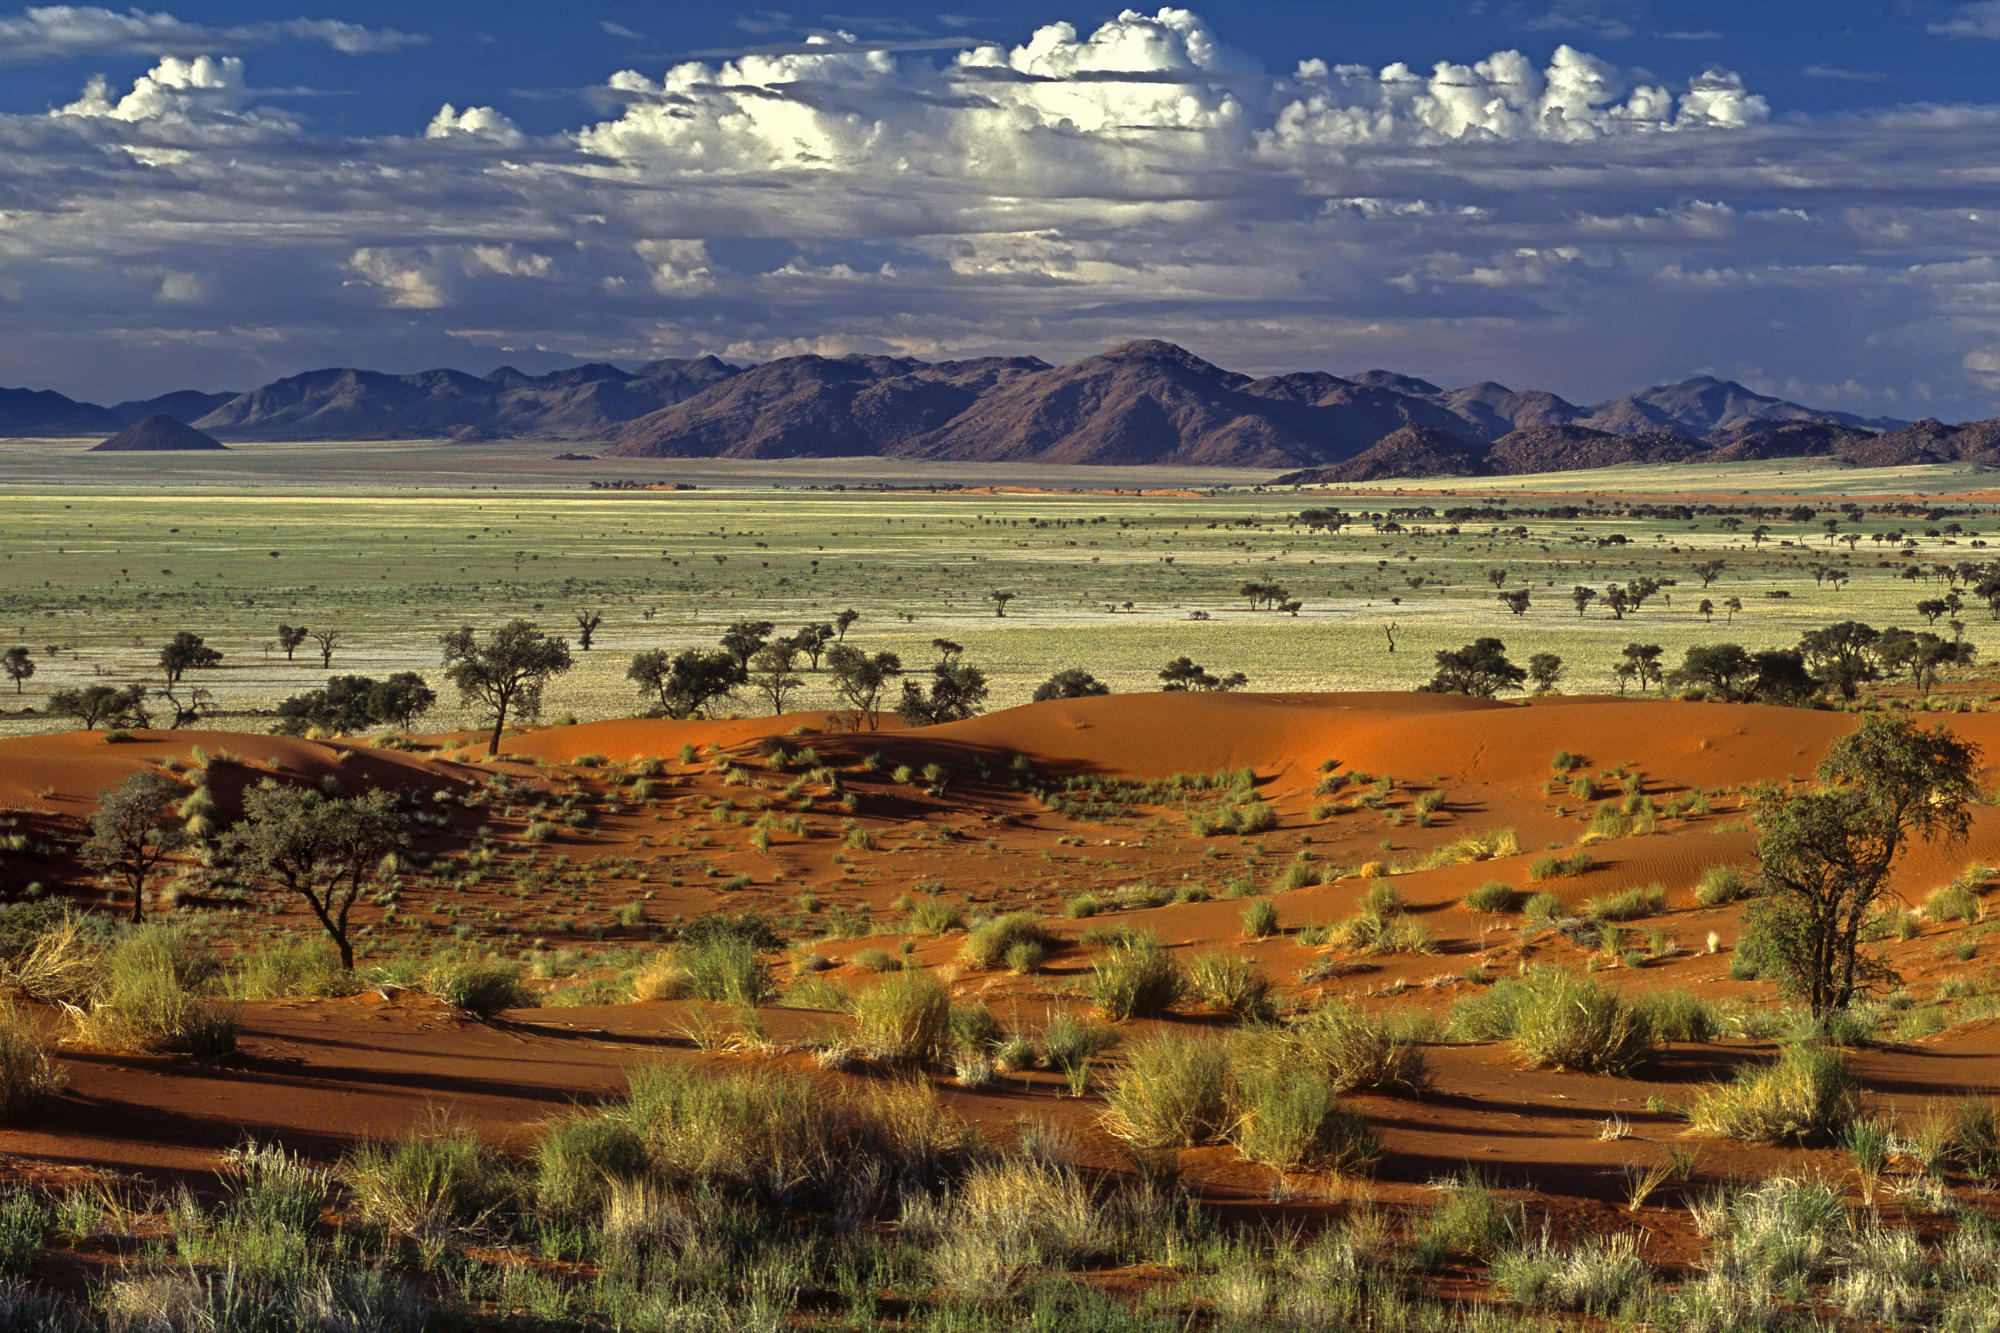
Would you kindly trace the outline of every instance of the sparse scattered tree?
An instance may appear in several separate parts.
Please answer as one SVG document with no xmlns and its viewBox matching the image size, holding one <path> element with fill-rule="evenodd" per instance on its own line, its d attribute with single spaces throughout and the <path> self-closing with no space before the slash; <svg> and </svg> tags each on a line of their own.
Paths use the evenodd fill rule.
<svg viewBox="0 0 2000 1333">
<path fill-rule="evenodd" d="M 1231 692 L 1241 688 L 1249 682 L 1242 672 L 1234 672 L 1224 676 L 1216 676 L 1185 655 L 1169 662 L 1159 673 L 1165 692 Z"/>
<path fill-rule="evenodd" d="M 774 715 L 784 714 L 788 699 L 806 682 L 794 669 L 801 650 L 796 637 L 774 641 L 764 646 L 752 657 L 746 683 L 768 702 Z"/>
<path fill-rule="evenodd" d="M 1888 892 L 1889 875 L 1909 838 L 1957 843 L 1970 826 L 1969 806 L 1981 799 L 1973 776 L 1979 748 L 1942 730 L 1922 730 L 1906 719 L 1871 713 L 1851 735 L 1835 743 L 1817 772 L 1823 787 L 1807 794 L 1770 794 L 1763 806 L 1757 850 L 1763 891 L 1747 913 L 1743 952 L 1819 1019 L 1848 1005 L 1858 993 L 1893 976 L 1884 960 L 1863 956 L 1862 949 Z"/>
<path fill-rule="evenodd" d="M 493 717 L 487 756 L 495 756 L 509 714 L 532 719 L 539 714 L 543 692 L 551 678 L 568 671 L 573 663 L 566 640 L 548 635 L 526 619 L 517 619 L 488 634 L 483 640 L 468 626 L 441 636 L 445 673 L 466 703 L 479 705 Z"/>
<path fill-rule="evenodd" d="M 1500 593 L 1497 598 L 1513 615 L 1522 616 L 1529 609 L 1531 597 L 1530 590 L 1524 588 Z"/>
<path fill-rule="evenodd" d="M 144 888 L 160 864 L 190 841 L 176 807 L 187 791 L 155 771 L 142 771 L 129 776 L 117 786 L 99 791 L 99 807 L 89 818 L 90 835 L 80 851 L 85 865 L 122 880 L 132 896 L 131 922 L 144 922 Z"/>
<path fill-rule="evenodd" d="M 790 640 L 806 656 L 813 671 L 819 671 L 821 658 L 826 650 L 837 638 L 833 625 L 827 622 L 816 622 L 802 627 Z"/>
<path fill-rule="evenodd" d="M 72 716 L 83 723 L 88 731 L 100 726 L 144 728 L 150 726 L 150 717 L 144 705 L 147 689 L 137 684 L 121 687 L 101 684 L 54 691 L 48 702 L 48 712 Z"/>
<path fill-rule="evenodd" d="M 579 650 L 587 652 L 591 650 L 595 633 L 603 621 L 603 614 L 597 610 L 586 608 L 575 612 L 575 620 L 579 629 L 578 642 Z"/>
<path fill-rule="evenodd" d="M 362 892 L 403 842 L 403 828 L 393 792 L 378 787 L 357 798 L 330 798 L 314 790 L 267 782 L 245 793 L 243 817 L 222 837 L 223 850 L 239 871 L 304 899 L 337 949 L 343 969 L 352 971 L 355 960 L 348 919 Z"/>
<path fill-rule="evenodd" d="M 407 729 L 415 719 L 434 705 L 437 697 L 422 676 L 413 672 L 398 672 L 383 680 L 355 675 L 329 677 L 326 687 L 287 698 L 277 708 L 281 720 L 274 730 L 282 734 L 300 735 L 313 728 L 332 734 L 354 734 L 382 724 Z"/>
<path fill-rule="evenodd" d="M 293 660 L 296 649 L 301 646 L 309 636 L 309 630 L 303 626 L 293 626 L 281 623 L 277 628 L 277 643 L 284 650 L 288 662 Z"/>
<path fill-rule="evenodd" d="M 1431 680 L 1420 688 L 1422 692 L 1459 694 L 1491 699 L 1501 690 L 1518 689 L 1527 678 L 1528 672 L 1507 659 L 1503 641 L 1493 637 L 1482 637 L 1456 650 L 1439 650 L 1435 655 L 1436 672 Z"/>
<path fill-rule="evenodd" d="M 1695 611 L 1704 618 L 1705 623 L 1712 623 L 1712 616 L 1715 610 L 1714 603 L 1709 598 L 1703 598 L 1699 602 Z"/>
<path fill-rule="evenodd" d="M 1019 595 L 1015 592 L 995 589 L 987 594 L 988 599 L 994 603 L 996 617 L 1004 617 L 1006 606 Z"/>
<path fill-rule="evenodd" d="M 913 725 L 931 725 L 970 718 L 978 712 L 988 696 L 989 689 L 984 672 L 962 661 L 963 648 L 955 642 L 942 638 L 932 641 L 940 655 L 939 660 L 933 667 L 928 689 L 914 680 L 904 679 L 898 711 L 900 717 Z"/>
<path fill-rule="evenodd" d="M 1079 668 L 1067 668 L 1057 672 L 1037 687 L 1032 696 L 1034 702 L 1108 695 L 1111 691 L 1107 686 L 1088 672 Z"/>
<path fill-rule="evenodd" d="M 855 610 L 850 608 L 843 610 L 835 615 L 832 622 L 835 628 L 837 641 L 844 643 L 845 634 L 851 626 L 861 619 L 861 614 Z"/>
<path fill-rule="evenodd" d="M 310 636 L 319 648 L 321 659 L 322 669 L 330 669 L 331 658 L 336 648 L 340 646 L 341 631 L 337 629 L 312 630 Z"/>
<path fill-rule="evenodd" d="M 35 674 L 36 665 L 26 647 L 17 646 L 6 650 L 4 654 L 0 654 L 0 667 L 14 682 L 17 695 L 22 692 L 24 682 Z"/>
<path fill-rule="evenodd" d="M 710 704 L 727 697 L 749 678 L 746 669 L 728 649 L 688 649 L 671 655 L 665 650 L 646 650 L 634 655 L 626 677 L 637 685 L 642 697 L 656 698 L 662 711 L 671 718 L 703 717 Z"/>
<path fill-rule="evenodd" d="M 1710 586 L 1724 571 L 1726 567 L 1725 562 L 1718 558 L 1695 563 L 1692 567 L 1692 571 L 1700 580 L 1702 590 L 1706 591 Z"/>
<path fill-rule="evenodd" d="M 1622 660 L 1630 664 L 1642 690 L 1660 682 L 1663 674 L 1661 664 L 1662 646 L 1655 644 L 1628 643 L 1622 651 Z"/>
<path fill-rule="evenodd" d="M 1575 585 L 1572 591 L 1572 600 L 1579 618 L 1583 616 L 1591 603 L 1596 600 L 1598 595 L 1595 589 L 1584 585 Z"/>
<path fill-rule="evenodd" d="M 1668 674 L 1665 683 L 1676 690 L 1698 689 L 1727 701 L 1742 701 L 1750 696 L 1750 688 L 1758 673 L 1758 664 L 1742 645 L 1733 642 L 1709 645 L 1694 645 L 1685 650 L 1682 665 Z"/>
<path fill-rule="evenodd" d="M 872 655 L 839 642 L 826 653 L 826 663 L 838 693 L 854 712 L 856 724 L 865 723 L 871 731 L 878 727 L 882 693 L 891 681 L 903 674 L 899 655 L 883 650 Z"/>
<path fill-rule="evenodd" d="M 721 648 L 734 659 L 739 669 L 747 672 L 751 658 L 769 642 L 774 628 L 774 622 L 766 620 L 744 620 L 731 624 L 720 639 Z"/>
<path fill-rule="evenodd" d="M 223 656 L 218 650 L 207 647 L 202 637 L 189 631 L 180 631 L 160 650 L 159 663 L 169 685 L 176 684 L 187 670 L 211 669 L 219 664 Z"/>
<path fill-rule="evenodd" d="M 1731 596 L 1724 599 L 1722 604 L 1726 614 L 1726 625 L 1733 624 L 1733 616 L 1742 611 L 1742 603 L 1739 597 Z"/>
<path fill-rule="evenodd" d="M 1537 693 L 1549 693 L 1554 691 L 1564 669 L 1563 659 L 1558 655 L 1547 651 L 1531 655 L 1527 667 L 1527 674 Z"/>
</svg>

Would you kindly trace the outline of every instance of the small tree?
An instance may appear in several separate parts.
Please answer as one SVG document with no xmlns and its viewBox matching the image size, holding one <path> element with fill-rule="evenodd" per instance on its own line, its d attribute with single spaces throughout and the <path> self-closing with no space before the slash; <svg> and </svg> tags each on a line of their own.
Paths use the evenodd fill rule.
<svg viewBox="0 0 2000 1333">
<path fill-rule="evenodd" d="M 815 622 L 800 629 L 790 640 L 808 660 L 811 670 L 818 672 L 822 655 L 836 637 L 833 625 L 827 622 Z"/>
<path fill-rule="evenodd" d="M 281 721 L 274 730 L 282 734 L 300 735 L 312 728 L 335 734 L 353 734 L 384 723 L 407 729 L 415 718 L 434 705 L 436 697 L 423 678 L 414 672 L 399 672 L 384 680 L 352 675 L 330 677 L 325 688 L 290 697 L 277 707 Z"/>
<path fill-rule="evenodd" d="M 1740 701 L 1748 697 L 1749 688 L 1758 674 L 1758 665 L 1749 652 L 1739 643 L 1691 646 L 1685 652 L 1682 665 L 1667 675 L 1666 684 L 1677 690 L 1699 689 L 1728 701 Z"/>
<path fill-rule="evenodd" d="M 1574 585 L 1571 596 L 1573 603 L 1579 618 L 1583 616 L 1591 603 L 1596 600 L 1598 595 L 1595 589 L 1582 585 Z"/>
<path fill-rule="evenodd" d="M 1724 599 L 1722 605 L 1726 614 L 1726 625 L 1733 624 L 1733 615 L 1742 612 L 1743 606 L 1740 598 L 1733 595 Z"/>
<path fill-rule="evenodd" d="M 851 626 L 861 619 L 861 614 L 856 610 L 850 608 L 843 610 L 835 615 L 832 622 L 835 628 L 837 641 L 844 643 L 845 634 Z"/>
<path fill-rule="evenodd" d="M 1861 949 L 1887 890 L 1890 873 L 1908 839 L 1962 841 L 1970 825 L 1969 805 L 1980 798 L 1973 774 L 1979 748 L 1940 730 L 1922 730 L 1907 720 L 1872 713 L 1848 736 L 1834 744 L 1817 772 L 1824 786 L 1810 793 L 1768 797 L 1760 814 L 1761 833 L 1757 848 L 1763 892 L 1747 913 L 1743 950 L 1791 997 L 1803 1001 L 1817 1018 L 1846 1006 L 1858 992 L 1893 975 L 1881 959 L 1863 957 Z"/>
<path fill-rule="evenodd" d="M 136 684 L 123 687 L 98 684 L 55 691 L 48 701 L 48 712 L 76 717 L 90 731 L 102 724 L 114 727 L 148 727 L 151 719 L 144 705 L 147 691 L 143 685 Z"/>
<path fill-rule="evenodd" d="M 1522 616 L 1530 608 L 1531 592 L 1526 588 L 1499 593 L 1498 599 L 1513 615 Z"/>
<path fill-rule="evenodd" d="M 380 787 L 354 799 L 328 798 L 317 791 L 267 782 L 245 793 L 243 818 L 226 832 L 221 845 L 240 871 L 303 898 L 334 943 L 344 969 L 353 970 L 354 954 L 349 931 L 349 916 L 362 891 L 404 839 L 394 794 Z"/>
<path fill-rule="evenodd" d="M 774 626 L 773 622 L 766 620 L 745 620 L 731 624 L 720 639 L 721 648 L 732 657 L 740 669 L 747 671 L 750 660 L 770 639 Z"/>
<path fill-rule="evenodd" d="M 1018 594 L 1012 591 L 994 590 L 986 595 L 994 604 L 996 617 L 1004 617 L 1007 604 L 1017 598 Z"/>
<path fill-rule="evenodd" d="M 941 658 L 932 669 L 929 689 L 912 680 L 904 679 L 898 712 L 902 719 L 914 725 L 930 725 L 967 719 L 976 714 L 988 696 L 989 689 L 984 672 L 961 661 L 962 647 L 950 640 L 937 639 L 932 642 Z"/>
<path fill-rule="evenodd" d="M 854 710 L 857 725 L 864 721 L 871 731 L 878 726 L 881 695 L 891 680 L 903 674 L 898 654 L 885 651 L 870 655 L 841 642 L 827 651 L 826 661 L 836 689 L 844 701 Z"/>
<path fill-rule="evenodd" d="M 1630 665 L 1642 691 L 1663 680 L 1663 672 L 1661 662 L 1663 650 L 1659 644 L 1645 644 L 1633 642 L 1626 645 L 1622 651 L 1622 660 Z"/>
<path fill-rule="evenodd" d="M 1562 657 L 1553 653 L 1543 652 L 1534 654 L 1530 657 L 1527 668 L 1528 676 L 1538 694 L 1553 692 L 1563 672 L 1564 668 Z"/>
<path fill-rule="evenodd" d="M 1692 567 L 1692 572 L 1699 578 L 1702 590 L 1706 591 L 1711 585 L 1725 570 L 1725 562 L 1719 559 L 1712 559 L 1707 561 L 1697 562 Z"/>
<path fill-rule="evenodd" d="M 89 818 L 90 835 L 80 851 L 83 861 L 92 868 L 123 880 L 132 897 L 131 922 L 144 922 L 144 890 L 156 867 L 190 841 L 176 808 L 186 789 L 153 771 L 133 773 L 117 786 L 98 791 L 99 807 Z"/>
<path fill-rule="evenodd" d="M 1509 661 L 1502 641 L 1492 637 L 1483 637 L 1457 650 L 1440 650 L 1435 655 L 1436 672 L 1431 681 L 1419 688 L 1424 692 L 1461 694 L 1490 699 L 1503 689 L 1518 689 L 1527 678 L 1527 672 Z"/>
<path fill-rule="evenodd" d="M 539 714 L 543 692 L 550 679 L 569 670 L 573 663 L 566 641 L 545 634 L 529 621 L 516 619 L 481 639 L 469 625 L 441 636 L 445 674 L 468 704 L 478 705 L 493 716 L 487 756 L 495 757 L 508 714 L 531 718 Z"/>
<path fill-rule="evenodd" d="M 1057 672 L 1036 688 L 1032 697 L 1034 702 L 1108 695 L 1110 688 L 1083 669 L 1067 668 Z"/>
<path fill-rule="evenodd" d="M 1185 655 L 1169 662 L 1158 674 L 1165 692 L 1229 692 L 1242 688 L 1249 680 L 1242 672 L 1236 672 L 1218 677 Z"/>
<path fill-rule="evenodd" d="M 602 613 L 592 609 L 584 609 L 576 612 L 575 617 L 579 632 L 578 641 L 579 650 L 587 652 L 591 650 L 594 634 L 603 621 Z"/>
<path fill-rule="evenodd" d="M 340 642 L 341 633 L 337 628 L 311 631 L 310 636 L 319 647 L 323 669 L 329 669 L 332 655 Z"/>
<path fill-rule="evenodd" d="M 1715 608 L 1712 600 L 1707 598 L 1701 598 L 1698 603 L 1696 610 L 1697 614 L 1701 615 L 1706 623 L 1711 623 Z"/>
<path fill-rule="evenodd" d="M 18 696 L 22 691 L 24 681 L 35 674 L 36 666 L 27 647 L 18 646 L 6 650 L 4 654 L 0 654 L 0 670 L 4 670 L 13 681 Z"/>
<path fill-rule="evenodd" d="M 794 669 L 801 650 L 796 637 L 775 641 L 760 649 L 752 659 L 746 683 L 769 702 L 773 714 L 784 714 L 789 697 L 806 682 Z"/>
<path fill-rule="evenodd" d="M 296 649 L 301 646 L 309 636 L 309 630 L 303 626 L 292 626 L 281 623 L 277 628 L 277 642 L 285 652 L 288 662 L 293 660 Z"/>
<path fill-rule="evenodd" d="M 671 655 L 665 650 L 647 650 L 634 655 L 626 677 L 637 685 L 642 697 L 655 698 L 668 717 L 683 719 L 703 715 L 710 704 L 727 696 L 747 679 L 746 670 L 727 649 L 688 649 Z"/>
<path fill-rule="evenodd" d="M 224 657 L 219 651 L 207 647 L 202 637 L 188 631 L 179 631 L 160 651 L 159 664 L 165 675 L 168 685 L 176 684 L 187 670 L 214 668 Z"/>
</svg>

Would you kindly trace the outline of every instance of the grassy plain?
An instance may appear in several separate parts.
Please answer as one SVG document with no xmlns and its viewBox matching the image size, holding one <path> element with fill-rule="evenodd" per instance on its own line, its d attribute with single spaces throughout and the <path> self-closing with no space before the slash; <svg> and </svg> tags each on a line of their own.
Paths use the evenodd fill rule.
<svg viewBox="0 0 2000 1333">
<path fill-rule="evenodd" d="M 180 628 L 202 634 L 226 661 L 203 678 L 228 714 L 267 709 L 326 675 L 310 643 L 289 664 L 272 643 L 278 622 L 341 628 L 333 671 L 436 670 L 439 632 L 523 616 L 565 633 L 583 607 L 604 612 L 596 650 L 549 692 L 549 713 L 612 717 L 639 707 L 622 674 L 632 651 L 710 643 L 734 619 L 771 619 L 783 631 L 850 606 L 862 612 L 855 639 L 922 665 L 939 635 L 959 642 L 992 679 L 994 707 L 1021 702 L 1057 666 L 1081 665 L 1120 690 L 1152 689 L 1159 665 L 1182 653 L 1263 690 L 1407 689 L 1428 677 L 1433 652 L 1490 632 L 1517 657 L 1552 650 L 1567 661 L 1566 692 L 1608 691 L 1624 643 L 1662 643 L 1671 663 L 1687 645 L 1732 638 L 1754 648 L 1790 645 L 1804 629 L 1846 617 L 1923 628 L 1913 605 L 1942 586 L 1903 578 L 1906 568 L 1984 558 L 1984 536 L 2000 531 L 1994 496 L 1969 469 L 1858 470 L 1794 462 L 1724 469 L 1644 468 L 1546 477 L 1384 484 L 1336 494 L 1260 488 L 1269 475 L 1092 469 L 1005 469 L 847 460 L 755 465 L 669 460 L 552 461 L 545 445 L 253 445 L 205 456 L 91 456 L 77 442 L 17 442 L 0 456 L 0 640 L 29 646 L 41 665 L 18 704 L 87 680 L 151 678 L 159 644 Z M 1639 612 L 1617 621 L 1599 604 L 1578 616 L 1569 589 L 1645 577 L 1675 581 Z M 1719 510 L 1797 504 L 1815 510 L 1807 523 L 1772 517 L 1761 545 Z M 1235 590 L 1248 581 L 1280 583 L 1305 604 L 1297 616 L 1252 608 Z M 1351 520 L 1339 533 L 1310 532 L 1292 520 L 1306 506 L 1342 508 Z M 1991 618 L 1976 604 L 1960 615 L 1981 650 L 2000 646 Z M 1858 545 L 1830 544 L 1822 521 L 1850 500 L 1869 512 L 1839 525 Z M 692 491 L 591 489 L 593 480 L 694 483 Z M 1531 609 L 1516 618 L 1497 602 L 1496 588 L 1531 590 Z M 989 487 L 1004 483 L 1049 489 L 1023 493 L 858 487 Z M 1714 558 L 1726 569 L 1705 592 L 1691 569 Z M 798 706 L 832 706 L 832 694 L 815 678 Z M 1579 507 L 1575 518 L 1514 516 L 1558 503 Z M 1815 582 L 1815 564 L 1848 572 L 1845 586 Z M 986 598 L 995 589 L 1017 593 L 1003 620 Z M 1633 514 L 1686 500 L 1690 517 Z M 48 721 L 15 716 L 7 730 L 42 730 Z M 447 705 L 434 725 L 471 721 Z M 1503 512 L 1452 519 L 1455 506 Z"/>
</svg>

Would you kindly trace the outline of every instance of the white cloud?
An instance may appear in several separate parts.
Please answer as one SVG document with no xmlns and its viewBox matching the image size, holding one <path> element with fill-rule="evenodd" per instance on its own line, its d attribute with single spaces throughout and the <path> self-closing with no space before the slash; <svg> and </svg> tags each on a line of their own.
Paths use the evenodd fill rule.
<svg viewBox="0 0 2000 1333">
<path fill-rule="evenodd" d="M 447 299 L 439 271 L 426 259 L 385 249 L 366 247 L 353 251 L 348 261 L 355 281 L 379 292 L 384 305 L 394 309 L 431 310 L 445 307 Z"/>
<path fill-rule="evenodd" d="M 509 147 L 518 146 L 525 142 L 525 137 L 509 117 L 489 106 L 468 106 L 462 111 L 447 102 L 440 109 L 426 128 L 424 138 L 436 140 L 475 140 Z"/>
<path fill-rule="evenodd" d="M 1973 2 L 1959 4 L 1950 17 L 1930 23 L 1927 30 L 1936 35 L 2000 40 L 2000 0 L 1973 0 Z"/>
<path fill-rule="evenodd" d="M 17 64 L 55 62 L 96 54 L 155 55 L 172 52 L 240 50 L 287 40 L 321 43 L 350 55 L 394 50 L 428 41 L 426 37 L 390 29 L 372 29 L 346 21 L 303 18 L 221 27 L 188 22 L 164 12 L 146 12 L 136 8 L 120 12 L 105 7 L 60 5 L 27 8 L 15 17 L 0 18 L 0 63 Z"/>
</svg>

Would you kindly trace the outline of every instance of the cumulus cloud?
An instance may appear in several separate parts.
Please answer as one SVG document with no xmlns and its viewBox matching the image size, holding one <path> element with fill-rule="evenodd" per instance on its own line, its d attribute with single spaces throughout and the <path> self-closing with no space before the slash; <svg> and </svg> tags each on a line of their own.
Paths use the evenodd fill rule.
<svg viewBox="0 0 2000 1333">
<path fill-rule="evenodd" d="M 340 20 L 301 18 L 222 27 L 187 22 L 165 12 L 147 12 L 136 8 L 120 12 L 100 6 L 31 6 L 16 17 L 0 18 L 0 63 L 17 64 L 53 62 L 100 54 L 153 55 L 163 52 L 211 52 L 240 50 L 287 40 L 321 43 L 345 54 L 356 55 L 395 50 L 427 41 L 427 37 L 391 29 L 375 29 Z"/>
<path fill-rule="evenodd" d="M 1973 0 L 1973 2 L 1959 4 L 1950 16 L 1928 24 L 1928 31 L 1937 35 L 1965 38 L 1980 38 L 2000 40 L 2000 0 Z"/>
<path fill-rule="evenodd" d="M 0 118 L 0 299 L 11 302 L 0 353 L 19 378 L 44 365 L 108 366 L 89 350 L 114 335 L 124 352 L 102 375 L 177 374 L 200 353 L 239 383 L 321 362 L 464 363 L 510 347 L 593 360 L 726 351 L 742 359 L 810 348 L 944 356 L 1029 351 L 1057 359 L 1141 334 L 1168 335 L 1249 370 L 1389 364 L 1444 381 L 1496 377 L 1588 398 L 1687 372 L 1686 358 L 1763 381 L 1833 386 L 1850 407 L 1991 401 L 1999 313 L 2000 183 L 1979 164 L 2000 160 L 2000 107 L 1931 105 L 1849 117 L 1783 117 L 1726 65 L 1640 73 L 1572 44 L 1458 62 L 1361 65 L 1309 50 L 1277 74 L 1229 44 L 1226 24 L 1168 7 L 1125 11 L 1094 27 L 1055 22 L 995 39 L 983 22 L 946 51 L 823 33 L 774 49 L 611 74 L 587 123 L 529 136 L 499 106 L 448 104 L 396 136 L 341 138 L 269 105 L 226 45 L 165 58 L 125 88 L 98 79 L 56 111 Z"/>
</svg>

